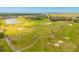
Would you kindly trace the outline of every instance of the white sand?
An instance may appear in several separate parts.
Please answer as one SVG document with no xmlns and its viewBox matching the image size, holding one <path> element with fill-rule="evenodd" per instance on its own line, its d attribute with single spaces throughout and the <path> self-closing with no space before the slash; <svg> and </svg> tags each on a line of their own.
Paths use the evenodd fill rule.
<svg viewBox="0 0 79 59">
<path fill-rule="evenodd" d="M 68 26 L 72 26 L 72 24 L 68 24 Z"/>
<path fill-rule="evenodd" d="M 23 28 L 19 28 L 18 30 L 23 30 Z"/>
<path fill-rule="evenodd" d="M 55 47 L 59 47 L 61 45 L 59 43 L 55 43 L 54 45 Z"/>
<path fill-rule="evenodd" d="M 63 43 L 63 41 L 61 40 L 59 40 L 58 43 Z"/>
<path fill-rule="evenodd" d="M 69 37 L 65 37 L 65 39 L 71 39 Z"/>
<path fill-rule="evenodd" d="M 0 32 L 3 32 L 3 30 L 0 30 Z"/>
<path fill-rule="evenodd" d="M 45 25 L 53 24 L 50 22 L 49 23 L 45 23 Z"/>
<path fill-rule="evenodd" d="M 22 21 L 17 21 L 17 23 L 22 23 Z"/>
</svg>

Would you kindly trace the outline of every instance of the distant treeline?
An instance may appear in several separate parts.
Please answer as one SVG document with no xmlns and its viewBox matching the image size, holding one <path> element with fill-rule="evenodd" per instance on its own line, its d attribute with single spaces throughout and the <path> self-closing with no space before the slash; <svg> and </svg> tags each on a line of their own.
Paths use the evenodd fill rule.
<svg viewBox="0 0 79 59">
<path fill-rule="evenodd" d="M 41 13 L 0 13 L 0 16 L 5 16 L 3 15 L 8 16 L 6 15 L 13 16 L 11 15 L 15 16 L 24 15 L 45 15 Z"/>
</svg>

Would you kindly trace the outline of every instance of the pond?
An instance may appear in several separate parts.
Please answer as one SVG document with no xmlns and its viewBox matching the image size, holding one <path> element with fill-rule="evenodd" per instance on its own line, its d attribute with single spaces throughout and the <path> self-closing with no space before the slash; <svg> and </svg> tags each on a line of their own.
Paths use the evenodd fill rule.
<svg viewBox="0 0 79 59">
<path fill-rule="evenodd" d="M 16 22 L 16 18 L 8 18 L 10 19 L 5 19 L 5 23 L 8 24 L 15 24 Z"/>
</svg>

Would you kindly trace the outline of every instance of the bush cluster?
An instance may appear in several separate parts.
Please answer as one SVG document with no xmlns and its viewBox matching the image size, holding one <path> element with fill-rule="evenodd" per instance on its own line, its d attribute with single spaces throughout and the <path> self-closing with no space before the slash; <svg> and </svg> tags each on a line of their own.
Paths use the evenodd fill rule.
<svg viewBox="0 0 79 59">
<path fill-rule="evenodd" d="M 55 16 L 51 16 L 48 18 L 52 21 L 72 21 L 72 18 L 70 17 L 63 17 Z"/>
<path fill-rule="evenodd" d="M 0 38 L 4 38 L 4 32 L 0 32 Z"/>
</svg>

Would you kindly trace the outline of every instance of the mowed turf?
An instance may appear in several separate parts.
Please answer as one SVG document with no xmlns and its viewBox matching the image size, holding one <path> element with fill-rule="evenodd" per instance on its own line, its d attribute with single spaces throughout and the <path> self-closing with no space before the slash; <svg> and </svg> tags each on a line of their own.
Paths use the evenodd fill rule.
<svg viewBox="0 0 79 59">
<path fill-rule="evenodd" d="M 10 41 L 11 43 L 14 47 L 14 48 L 18 50 L 26 47 L 29 45 L 30 45 L 35 41 L 37 41 L 35 39 L 33 40 L 34 33 L 32 33 L 33 30 L 37 30 L 35 29 L 37 28 L 41 25 L 39 24 L 44 24 L 42 23 L 47 22 L 48 19 L 44 19 L 40 21 L 34 21 L 22 20 L 22 23 L 21 24 L 9 25 L 8 25 L 4 28 L 6 29 L 5 34 L 5 35 L 9 36 L 12 40 Z M 18 30 L 21 29 L 23 30 Z M 20 21 L 21 21 L 21 20 L 20 19 Z"/>
<path fill-rule="evenodd" d="M 35 45 L 28 49 L 22 50 L 25 51 L 76 51 L 74 50 L 78 48 L 78 43 L 79 45 L 78 41 L 79 39 L 77 38 L 79 38 L 78 34 L 78 30 L 79 24 L 72 23 L 70 22 L 71 23 L 65 22 L 64 21 L 62 25 L 62 22 L 48 22 L 50 23 L 46 25 L 46 24 L 36 30 L 35 31 L 35 35 L 39 35 L 38 36 L 37 40 L 38 38 L 39 40 Z M 58 46 L 54 45 L 59 41 L 60 41 L 64 42 L 59 44 L 61 45 Z M 72 24 L 72 26 L 67 25 L 69 24 Z"/>
<path fill-rule="evenodd" d="M 4 39 L 0 39 L 0 52 L 11 52 L 12 51 L 8 46 L 8 45 Z"/>
<path fill-rule="evenodd" d="M 5 35 L 9 36 L 11 39 L 10 43 L 11 43 L 12 46 L 16 49 L 18 50 L 16 51 L 29 52 L 67 52 L 65 51 L 69 52 L 68 51 L 70 52 L 75 51 L 79 51 L 79 23 L 64 21 L 58 21 L 54 22 L 52 21 L 48 21 L 48 20 L 47 18 L 42 20 L 33 20 L 25 19 L 22 17 L 23 18 L 19 18 L 16 20 L 21 22 L 14 24 L 16 25 L 6 25 L 5 27 L 5 24 L 3 29 L 5 29 Z M 5 40 L 4 39 L 0 39 L 0 45 L 5 48 L 2 50 L 7 52 L 9 51 L 12 51 L 8 45 L 7 44 Z"/>
</svg>

